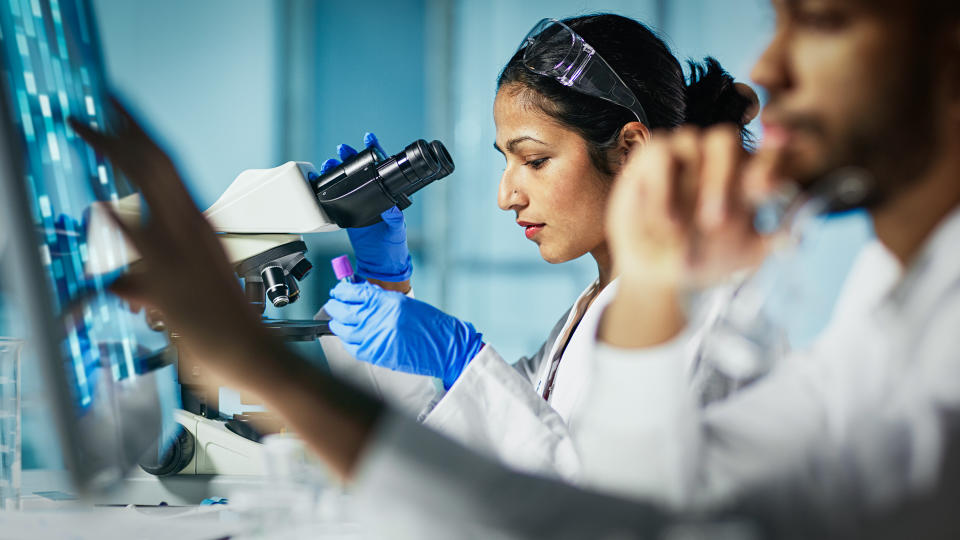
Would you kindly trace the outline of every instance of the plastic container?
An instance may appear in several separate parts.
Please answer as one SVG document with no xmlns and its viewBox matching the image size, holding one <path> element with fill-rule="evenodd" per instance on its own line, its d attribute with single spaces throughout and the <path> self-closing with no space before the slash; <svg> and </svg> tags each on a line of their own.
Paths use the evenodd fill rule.
<svg viewBox="0 0 960 540">
<path fill-rule="evenodd" d="M 0 337 L 0 510 L 20 510 L 21 464 L 21 408 L 20 355 L 23 344 L 22 340 Z"/>
</svg>

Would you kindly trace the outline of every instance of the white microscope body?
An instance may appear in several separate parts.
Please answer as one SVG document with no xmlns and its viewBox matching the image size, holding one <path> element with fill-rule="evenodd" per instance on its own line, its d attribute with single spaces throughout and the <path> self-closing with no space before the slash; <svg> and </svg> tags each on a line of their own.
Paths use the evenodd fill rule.
<svg viewBox="0 0 960 540">
<path fill-rule="evenodd" d="M 343 227 L 365 227 L 380 221 L 380 213 L 394 206 L 402 210 L 411 204 L 409 197 L 424 187 L 453 173 L 455 166 L 442 142 L 419 139 L 394 156 L 388 156 L 375 144 L 320 175 L 310 163 L 292 161 L 271 169 L 248 170 L 241 173 L 204 215 L 219 236 L 226 255 L 243 281 L 247 300 L 263 314 L 267 300 L 278 309 L 299 299 L 299 281 L 304 280 L 313 266 L 306 260 L 302 234 L 335 231 Z M 260 474 L 262 446 L 251 441 L 257 438 L 248 421 L 257 413 L 236 415 L 231 419 L 220 419 L 218 387 L 208 382 L 203 364 L 179 351 L 177 363 L 186 411 L 178 411 L 178 422 L 185 427 L 161 464 L 140 465 L 156 474 Z M 93 203 L 87 218 L 87 274 L 93 276 L 119 271 L 139 260 L 140 256 L 115 224 L 110 209 L 128 226 L 137 227 L 146 218 L 139 194 L 114 201 Z M 326 321 L 264 321 L 269 330 L 286 341 L 310 341 L 329 331 Z M 257 424 L 263 426 L 269 419 L 259 415 Z M 178 336 L 170 334 L 175 345 Z M 270 429 L 283 429 L 275 423 Z"/>
<path fill-rule="evenodd" d="M 308 177 L 318 174 L 310 163 L 291 161 L 271 169 L 253 169 L 242 172 L 230 185 L 220 198 L 204 213 L 214 230 L 218 232 L 227 255 L 231 262 L 236 264 L 289 241 L 302 239 L 302 234 L 340 230 L 318 204 L 309 184 Z M 89 275 L 105 274 L 132 264 L 141 258 L 129 241 L 120 244 L 114 240 L 120 233 L 106 209 L 111 207 L 125 224 L 139 226 L 143 217 L 142 200 L 138 193 L 112 202 L 96 202 L 91 205 L 89 219 L 90 257 L 85 269 Z M 263 201 L 282 200 L 282 204 L 270 205 Z"/>
<path fill-rule="evenodd" d="M 302 240 L 302 234 L 340 230 L 339 226 L 330 219 L 319 205 L 308 180 L 318 174 L 311 164 L 291 161 L 275 168 L 246 170 L 235 179 L 223 194 L 204 214 L 218 235 L 227 257 L 244 279 L 250 302 L 263 308 L 265 295 L 273 292 L 263 285 L 263 271 L 272 271 L 272 285 L 287 287 L 286 293 L 270 299 L 279 307 L 296 300 L 290 289 L 296 287 L 295 281 L 305 278 L 311 267 L 303 256 L 306 247 Z M 175 410 L 175 418 L 185 429 L 192 444 L 188 454 L 177 452 L 182 467 L 177 474 L 263 475 L 262 445 L 231 430 L 230 424 L 219 418 L 218 387 L 206 384 L 206 376 L 201 366 L 180 355 L 179 374 L 181 384 L 198 396 L 194 402 L 183 404 L 188 410 Z M 92 205 L 88 219 L 89 258 L 85 268 L 88 275 L 106 274 L 136 263 L 140 255 L 115 225 L 108 211 L 108 205 L 126 225 L 139 226 L 144 217 L 140 195 L 136 194 L 111 202 L 97 202 Z M 258 289 L 259 298 L 249 297 L 251 288 Z M 283 204 L 269 205 L 264 201 L 280 200 Z"/>
</svg>

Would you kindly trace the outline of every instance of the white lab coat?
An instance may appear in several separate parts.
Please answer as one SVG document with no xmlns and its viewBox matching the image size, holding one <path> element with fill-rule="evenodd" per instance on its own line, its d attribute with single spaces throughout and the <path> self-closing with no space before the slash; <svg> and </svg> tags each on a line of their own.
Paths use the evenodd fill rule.
<svg viewBox="0 0 960 540">
<path fill-rule="evenodd" d="M 426 405 L 431 403 L 442 389 L 442 384 L 435 378 L 395 371 L 356 360 L 345 350 L 341 341 L 336 336 L 322 336 L 320 341 L 328 365 L 333 373 L 350 381 L 386 402 L 410 415 L 417 417 Z M 318 317 L 326 315 L 321 312 Z"/>
<path fill-rule="evenodd" d="M 780 364 L 770 375 L 745 390 L 705 408 L 699 408 L 677 360 L 677 342 L 651 351 L 625 351 L 599 346 L 595 355 L 596 367 L 581 417 L 598 421 L 626 408 L 637 412 L 630 422 L 596 424 L 608 446 L 581 448 L 581 459 L 590 474 L 621 478 L 620 490 L 641 498 L 657 487 L 673 492 L 675 509 L 710 506 L 737 498 L 751 501 L 749 514 L 800 528 L 857 526 L 857 519 L 929 492 L 938 478 L 950 421 L 960 412 L 960 223 L 960 209 L 940 225 L 907 273 L 899 277 L 891 260 L 867 252 L 851 274 L 832 329 L 815 347 Z M 678 520 L 653 506 L 590 494 L 552 481 L 515 474 L 390 412 L 378 428 L 358 468 L 355 488 L 362 502 L 377 510 L 378 527 L 388 526 L 392 537 L 429 538 L 457 537 L 558 538 L 571 537 L 625 538 L 658 536 Z M 635 449 L 640 440 L 652 444 L 649 451 L 637 454 L 619 449 Z M 871 276 L 871 270 L 896 277 Z M 884 281 L 896 281 L 892 287 L 882 287 Z"/>
<path fill-rule="evenodd" d="M 609 448 L 581 449 L 584 468 L 606 485 L 616 481 L 624 494 L 647 495 L 647 489 L 668 486 L 679 496 L 673 501 L 682 506 L 708 506 L 779 479 L 778 498 L 816 500 L 824 509 L 848 507 L 851 500 L 871 510 L 889 508 L 906 498 L 929 492 L 938 477 L 947 419 L 960 412 L 960 253 L 960 211 L 955 211 L 937 230 L 904 276 L 892 256 L 877 244 L 863 254 L 849 278 L 834 322 L 811 349 L 788 359 L 764 381 L 720 403 L 700 410 L 680 383 L 663 392 L 654 415 L 639 416 L 631 426 L 600 424 L 608 408 L 644 407 L 643 399 L 629 403 L 608 397 L 617 380 L 677 380 L 669 355 L 652 358 L 645 352 L 620 351 L 600 346 L 596 356 L 596 377 L 585 409 L 596 431 L 591 437 L 632 447 L 660 441 L 641 458 L 659 464 L 660 474 L 653 480 L 644 476 L 644 470 L 628 466 L 637 456 L 620 455 Z"/>
<path fill-rule="evenodd" d="M 450 390 L 421 416 L 423 423 L 476 450 L 484 452 L 522 470 L 557 475 L 573 481 L 580 475 L 575 443 L 579 426 L 568 422 L 580 404 L 590 377 L 589 368 L 594 339 L 588 332 L 597 325 L 596 320 L 615 293 L 616 280 L 598 293 L 592 304 L 584 310 L 584 306 L 599 285 L 595 282 L 585 289 L 569 311 L 561 317 L 538 352 L 511 365 L 503 359 L 492 345 L 487 344 L 468 365 Z M 552 370 L 556 370 L 548 400 L 544 399 Z M 582 311 L 583 315 L 578 324 L 577 311 Z M 564 349 L 564 337 L 571 332 Z"/>
<path fill-rule="evenodd" d="M 338 341 L 325 342 L 325 351 L 334 371 L 347 376 L 408 413 L 419 411 L 418 418 L 426 425 L 475 450 L 497 459 L 518 470 L 560 477 L 571 482 L 582 481 L 579 446 L 605 445 L 604 440 L 586 441 L 584 435 L 592 437 L 604 434 L 588 425 L 594 420 L 580 418 L 585 391 L 591 380 L 596 328 L 603 310 L 615 294 L 617 284 L 615 280 L 598 293 L 589 307 L 583 308 L 598 285 L 596 281 L 582 292 L 573 306 L 559 320 L 538 352 L 511 365 L 504 361 L 493 346 L 487 344 L 468 365 L 450 390 L 443 394 L 441 386 L 432 379 L 394 372 L 357 361 L 346 355 Z M 680 362 L 685 372 L 692 369 L 706 324 L 701 322 L 694 325 L 670 354 L 682 356 Z M 697 321 L 710 321 L 716 318 L 735 290 L 723 286 L 698 299 Z M 609 411 L 604 423 L 623 424 L 638 412 L 628 408 Z M 552 369 L 556 370 L 552 390 L 544 400 Z M 684 378 L 694 384 L 701 383 L 688 372 Z M 603 481 L 587 479 L 587 484 L 603 486 Z M 648 381 L 646 386 L 659 387 L 658 381 Z M 572 331 L 564 349 L 564 337 Z M 584 311 L 578 322 L 577 312 Z"/>
<path fill-rule="evenodd" d="M 332 370 L 353 380 L 407 412 L 417 411 L 422 422 L 472 448 L 497 458 L 516 468 L 575 479 L 579 469 L 575 444 L 578 426 L 567 421 L 580 405 L 584 390 L 589 380 L 589 357 L 592 353 L 594 338 L 589 333 L 597 324 L 596 320 L 615 292 L 615 281 L 600 291 L 577 325 L 576 314 L 598 287 L 595 281 L 578 298 L 573 307 L 561 317 L 538 352 L 511 365 L 504 360 L 492 345 L 487 344 L 467 366 L 454 385 L 446 393 L 433 379 L 394 372 L 357 361 L 349 357 L 335 338 L 323 338 L 324 351 Z M 549 400 L 543 399 L 551 369 L 557 369 Z M 564 337 L 572 331 L 566 348 L 562 349 Z"/>
</svg>

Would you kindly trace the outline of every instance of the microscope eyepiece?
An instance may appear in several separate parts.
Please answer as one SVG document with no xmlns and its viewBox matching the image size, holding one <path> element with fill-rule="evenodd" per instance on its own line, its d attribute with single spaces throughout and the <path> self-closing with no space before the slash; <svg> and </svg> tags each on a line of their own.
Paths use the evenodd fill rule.
<svg viewBox="0 0 960 540">
<path fill-rule="evenodd" d="M 418 140 L 406 147 L 402 153 L 397 156 L 403 156 L 396 160 L 405 180 L 409 183 L 418 183 L 435 175 L 440 169 L 440 165 L 436 157 L 434 150 L 423 140 Z"/>
<path fill-rule="evenodd" d="M 311 182 L 317 195 L 319 204 L 330 218 L 342 228 L 367 226 L 379 222 L 381 213 L 394 205 L 403 210 L 411 204 L 409 196 L 432 182 L 448 176 L 455 168 L 449 153 L 440 141 L 427 142 L 421 139 L 410 144 L 401 152 L 386 159 L 375 147 L 368 148 Z"/>
<path fill-rule="evenodd" d="M 434 153 L 441 167 L 440 174 L 433 180 L 442 178 L 454 172 L 455 166 L 451 156 L 443 144 L 440 140 L 435 140 L 430 143 L 430 146 Z"/>
</svg>

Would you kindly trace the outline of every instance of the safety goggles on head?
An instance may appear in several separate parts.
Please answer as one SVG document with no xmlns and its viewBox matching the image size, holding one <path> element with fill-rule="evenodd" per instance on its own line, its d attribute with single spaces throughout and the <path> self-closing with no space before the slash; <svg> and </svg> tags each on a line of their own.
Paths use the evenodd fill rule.
<svg viewBox="0 0 960 540">
<path fill-rule="evenodd" d="M 613 69 L 583 38 L 562 22 L 555 19 L 545 18 L 536 24 L 524 39 L 518 50 L 523 50 L 523 63 L 526 68 L 537 74 L 553 78 L 562 84 L 579 92 L 603 99 L 626 108 L 633 112 L 640 123 L 647 125 L 648 121 L 644 110 L 636 96 Z"/>
</svg>

